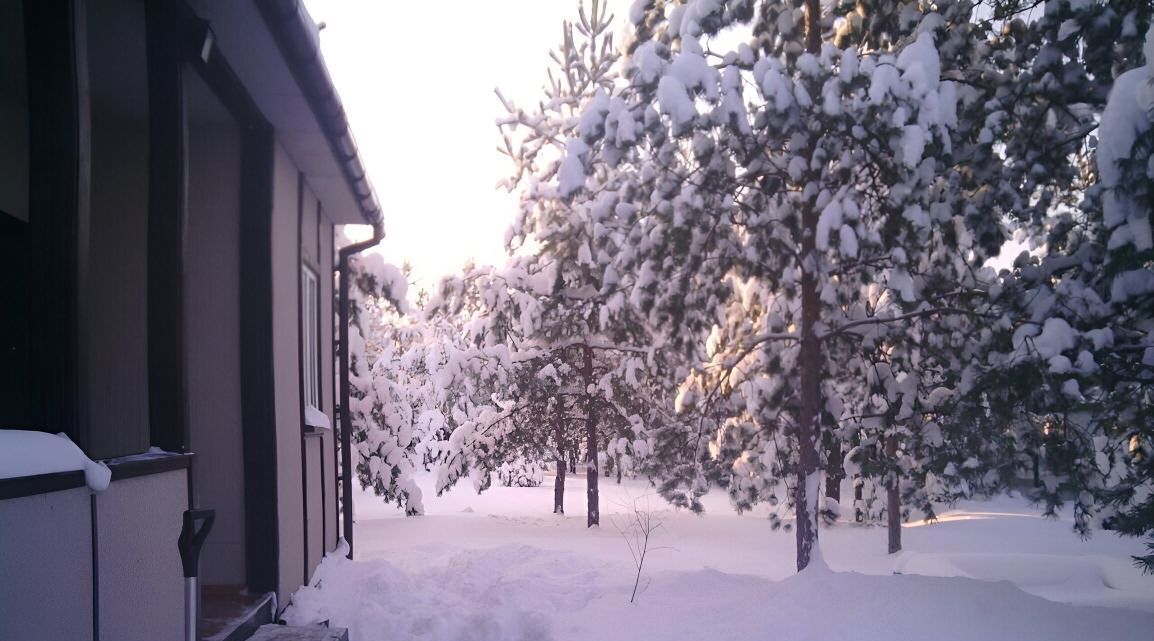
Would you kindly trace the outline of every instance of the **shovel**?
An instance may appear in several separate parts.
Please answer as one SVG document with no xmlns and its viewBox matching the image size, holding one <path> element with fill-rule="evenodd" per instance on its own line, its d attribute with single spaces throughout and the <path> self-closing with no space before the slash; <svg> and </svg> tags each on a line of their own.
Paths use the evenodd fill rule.
<svg viewBox="0 0 1154 641">
<path fill-rule="evenodd" d="M 213 525 L 215 514 L 214 509 L 196 509 L 183 512 L 183 526 L 178 541 L 178 547 L 182 561 L 185 587 L 185 641 L 198 641 L 199 601 L 199 557 L 203 544 Z"/>
</svg>

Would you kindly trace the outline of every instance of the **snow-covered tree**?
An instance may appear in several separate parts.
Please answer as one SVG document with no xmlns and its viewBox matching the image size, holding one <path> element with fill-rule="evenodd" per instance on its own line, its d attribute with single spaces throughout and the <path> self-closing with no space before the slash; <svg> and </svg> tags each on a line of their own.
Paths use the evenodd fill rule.
<svg viewBox="0 0 1154 641">
<path fill-rule="evenodd" d="M 409 515 L 418 515 L 424 512 L 421 492 L 415 481 L 414 474 L 425 467 L 424 445 L 434 436 L 428 433 L 438 427 L 427 412 L 420 382 L 421 368 L 413 366 L 412 358 L 424 345 L 423 327 L 413 325 L 404 318 L 394 316 L 389 324 L 378 327 L 375 335 L 385 337 L 371 368 L 365 376 L 358 372 L 360 358 L 354 358 L 350 410 L 354 426 L 353 441 L 356 454 L 355 464 L 357 475 L 363 487 L 368 487 L 387 501 L 394 502 Z"/>
<path fill-rule="evenodd" d="M 597 480 L 597 452 L 614 443 L 627 454 L 645 450 L 644 417 L 648 415 L 634 390 L 646 371 L 645 354 L 639 349 L 599 342 L 599 338 L 564 333 L 571 327 L 584 332 L 584 325 L 563 325 L 568 315 L 552 316 L 555 276 L 525 272 L 522 263 L 537 266 L 536 261 L 514 259 L 502 270 L 483 268 L 443 281 L 433 303 L 440 313 L 468 316 L 461 329 L 461 339 L 467 350 L 479 350 L 478 354 L 502 354 L 496 361 L 479 356 L 469 361 L 486 367 L 469 375 L 479 400 L 457 420 L 446 445 L 438 489 L 446 488 L 470 471 L 483 477 L 516 460 L 552 461 L 557 473 L 554 512 L 563 513 L 563 488 L 570 461 L 581 458 L 589 471 L 586 481 L 594 487 Z M 589 505 L 591 526 L 596 524 L 596 500 L 593 494 Z"/>
<path fill-rule="evenodd" d="M 822 20 L 820 3 L 637 2 L 630 16 L 637 36 L 624 67 L 629 83 L 606 108 L 585 110 L 580 139 L 570 143 L 565 163 L 579 162 L 584 175 L 561 178 L 559 192 L 575 201 L 606 197 L 607 184 L 630 205 L 615 222 L 626 238 L 610 265 L 650 323 L 685 348 L 708 334 L 707 358 L 686 380 L 680 400 L 681 409 L 699 409 L 700 419 L 681 423 L 688 438 L 666 438 L 701 464 L 703 447 L 682 447 L 696 436 L 707 441 L 710 460 L 704 470 L 727 488 L 739 509 L 763 500 L 788 502 L 796 512 L 799 569 L 815 554 L 822 466 L 835 471 L 843 452 L 856 445 L 860 466 L 896 489 L 901 478 L 921 482 L 921 495 L 951 484 L 940 481 L 966 448 L 962 425 L 933 419 L 946 407 L 973 392 L 966 373 L 979 349 L 958 349 L 956 335 L 986 341 L 977 328 L 1000 319 L 987 290 L 996 275 L 983 264 L 1000 250 L 1013 201 L 994 199 L 986 210 L 974 175 L 995 172 L 1006 138 L 981 106 L 1002 93 L 1018 69 L 995 69 L 1015 41 L 997 37 L 990 22 L 972 22 L 974 5 L 964 2 L 912 5 L 861 2 L 855 10 Z M 693 486 L 683 466 L 677 474 Z"/>
<path fill-rule="evenodd" d="M 1093 166 L 1083 166 L 1082 203 L 1051 216 L 1046 227 L 1032 237 L 1038 251 L 1020 256 L 1003 284 L 1018 308 L 1012 334 L 989 360 L 989 377 L 1005 382 L 1003 402 L 1034 418 L 1021 438 L 1040 467 L 1039 485 L 1031 494 L 1053 511 L 1073 496 L 1076 531 L 1084 535 L 1099 526 L 1130 535 L 1149 536 L 1154 530 L 1154 438 L 1150 410 L 1154 396 L 1154 341 L 1151 337 L 1154 287 L 1154 252 L 1150 231 L 1154 217 L 1151 120 L 1154 115 L 1154 81 L 1148 61 L 1153 52 L 1149 3 L 1109 3 L 1084 7 L 1062 22 L 1065 41 L 1074 41 L 1080 54 L 1070 62 L 1087 68 L 1086 82 L 1097 88 L 1099 101 L 1082 106 L 1099 126 Z M 1101 49 L 1119 52 L 1123 59 L 1112 65 L 1101 57 Z M 1145 65 L 1134 43 L 1146 34 Z M 1136 559 L 1148 571 L 1154 563 L 1154 554 Z"/>
<path fill-rule="evenodd" d="M 370 487 L 387 501 L 394 501 L 410 515 L 423 513 L 421 493 L 411 476 L 421 465 L 420 445 L 424 439 L 412 430 L 423 408 L 407 385 L 410 372 L 398 364 L 396 350 L 409 348 L 418 341 L 422 330 L 412 325 L 404 315 L 408 310 L 406 272 L 384 261 L 379 252 L 352 256 L 349 265 L 352 285 L 350 300 L 349 355 L 351 394 L 349 412 L 353 427 L 354 467 L 362 487 Z"/>
<path fill-rule="evenodd" d="M 654 396 L 669 392 L 665 354 L 629 301 L 611 262 L 625 240 L 616 222 L 634 206 L 612 186 L 617 174 L 608 171 L 593 178 L 605 184 L 586 193 L 588 197 L 573 199 L 569 183 L 585 174 L 579 158 L 569 155 L 586 130 L 625 105 L 613 95 L 619 82 L 613 69 L 618 58 L 608 31 L 612 20 L 601 2 L 592 1 L 587 12 L 582 2 L 577 23 L 564 25 L 562 45 L 552 55 L 556 68 L 550 71 L 545 98 L 532 110 L 525 110 L 506 100 L 508 115 L 498 123 L 515 170 L 505 186 L 521 190 L 521 208 L 508 237 L 510 250 L 519 254 L 525 271 L 547 279 L 548 289 L 537 297 L 533 315 L 523 321 L 517 341 L 521 348 L 551 355 L 567 365 L 577 392 L 572 407 L 583 416 L 589 526 L 599 524 L 598 476 L 602 449 L 612 444 L 615 464 L 638 452 L 649 404 L 661 404 Z M 628 132 L 615 128 L 622 141 L 629 138 Z M 595 115 L 579 115 L 587 108 Z"/>
</svg>

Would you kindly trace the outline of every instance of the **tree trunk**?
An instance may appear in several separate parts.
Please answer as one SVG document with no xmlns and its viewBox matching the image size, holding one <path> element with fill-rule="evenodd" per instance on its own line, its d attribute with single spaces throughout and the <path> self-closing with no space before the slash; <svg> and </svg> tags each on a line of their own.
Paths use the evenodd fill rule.
<svg viewBox="0 0 1154 641">
<path fill-rule="evenodd" d="M 895 470 L 887 487 L 887 514 L 888 536 L 888 553 L 893 554 L 901 550 L 901 511 L 899 487 L 899 476 L 896 471 L 897 435 L 891 434 L 886 437 L 885 444 L 885 452 L 891 463 L 895 464 Z"/>
<path fill-rule="evenodd" d="M 585 386 L 587 451 L 586 456 L 587 496 L 587 527 L 599 526 L 599 504 L 598 481 L 599 483 L 597 423 L 596 407 L 593 390 L 593 370 L 592 349 L 587 346 L 584 349 L 584 356 L 583 379 Z"/>
<path fill-rule="evenodd" d="M 566 471 L 564 427 L 563 418 L 564 414 L 563 401 L 558 397 L 554 410 L 553 422 L 554 432 L 554 443 L 556 447 L 555 467 L 554 504 L 553 514 L 564 514 L 564 494 Z"/>
<path fill-rule="evenodd" d="M 855 522 L 860 523 L 865 522 L 865 513 L 863 509 L 863 493 L 864 481 L 860 474 L 854 474 L 852 481 L 854 501 L 853 500 Z M 857 447 L 861 445 L 860 432 L 855 432 L 851 440 L 852 447 Z M 844 467 L 844 456 L 842 471 L 844 477 L 845 472 Z"/>
<path fill-rule="evenodd" d="M 860 523 L 865 522 L 865 513 L 861 506 L 863 501 L 863 490 L 864 482 L 860 475 L 854 475 L 854 490 L 855 522 Z"/>
<path fill-rule="evenodd" d="M 555 462 L 556 468 L 556 475 L 554 487 L 554 514 L 564 514 L 564 494 L 566 471 L 566 463 L 564 459 L 564 454 L 559 454 Z"/>
<path fill-rule="evenodd" d="M 819 432 L 821 353 L 815 326 L 819 311 L 815 275 L 807 269 L 801 277 L 802 299 L 800 374 L 800 408 L 797 428 L 798 432 L 799 461 L 795 491 L 796 533 L 796 561 L 798 571 L 804 570 L 809 564 L 818 538 L 817 524 L 820 475 L 818 451 Z M 811 249 L 802 251 L 802 256 L 813 256 L 812 240 L 808 240 Z"/>
<path fill-rule="evenodd" d="M 820 342 L 815 328 L 820 318 L 820 302 L 816 270 L 817 255 L 815 239 L 819 212 L 811 205 L 802 210 L 802 232 L 800 257 L 802 261 L 801 292 L 800 352 L 799 363 L 800 404 L 797 429 L 798 433 L 799 461 L 795 491 L 796 535 L 796 560 L 798 572 L 809 566 L 818 542 L 818 500 L 820 477 L 818 449 L 820 444 L 821 379 L 822 359 Z M 806 47 L 808 52 L 819 56 L 821 47 L 820 32 L 820 0 L 805 0 Z"/>
<path fill-rule="evenodd" d="M 840 442 L 835 437 L 831 437 L 826 448 L 827 456 L 825 475 L 825 497 L 840 503 L 841 497 L 840 491 L 842 479 L 846 478 L 842 461 L 843 455 Z"/>
<path fill-rule="evenodd" d="M 820 0 L 805 0 L 805 44 L 807 52 L 815 55 L 821 53 L 821 27 L 820 23 L 821 9 L 821 5 Z"/>
<path fill-rule="evenodd" d="M 798 422 L 799 463 L 795 488 L 796 534 L 796 561 L 798 571 L 804 570 L 809 564 L 817 541 L 818 500 L 820 478 L 818 449 L 820 441 L 819 421 L 821 405 L 821 346 L 815 329 L 820 315 L 820 302 L 814 265 L 803 266 L 801 281 L 801 351 L 799 360 L 800 404 Z M 803 214 L 802 258 L 805 263 L 816 257 L 814 234 L 817 222 L 817 213 L 811 206 Z"/>
</svg>

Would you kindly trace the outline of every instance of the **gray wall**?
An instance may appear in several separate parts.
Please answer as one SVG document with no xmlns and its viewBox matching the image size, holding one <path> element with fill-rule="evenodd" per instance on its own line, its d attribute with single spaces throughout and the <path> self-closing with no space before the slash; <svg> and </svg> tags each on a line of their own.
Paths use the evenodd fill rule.
<svg viewBox="0 0 1154 641">
<path fill-rule="evenodd" d="M 100 604 L 100 637 L 102 641 L 150 641 L 182 638 L 184 618 L 182 566 L 176 544 L 182 525 L 182 515 L 187 503 L 186 471 L 180 470 L 118 481 L 97 496 Z"/>
<path fill-rule="evenodd" d="M 187 498 L 186 470 L 175 471 L 115 481 L 104 492 L 93 494 L 86 487 L 0 501 L 0 640 L 84 641 L 93 639 L 93 583 L 99 581 L 100 638 L 106 641 L 151 641 L 181 638 L 183 623 L 183 575 L 176 543 Z M 97 530 L 97 573 L 93 568 L 93 495 Z"/>
<path fill-rule="evenodd" d="M 327 536 L 325 542 L 326 552 L 335 548 L 339 537 L 338 528 L 337 479 L 336 468 L 334 396 L 335 349 L 334 324 L 334 281 L 332 269 L 333 263 L 333 224 L 322 214 L 320 221 L 320 262 L 321 268 L 320 285 L 322 308 L 320 329 L 322 338 L 321 361 L 321 396 L 322 408 L 334 429 L 327 434 L 324 441 L 326 478 L 324 484 L 326 512 L 325 528 Z"/>
<path fill-rule="evenodd" d="M 193 123 L 189 137 L 189 196 L 185 293 L 189 432 L 191 449 L 196 453 L 195 490 L 198 506 L 216 509 L 216 524 L 204 548 L 202 568 L 203 584 L 246 584 L 244 544 L 245 526 L 239 323 L 239 303 L 240 133 L 234 123 Z"/>
<path fill-rule="evenodd" d="M 93 115 L 91 213 L 87 246 L 81 257 L 83 311 L 82 327 L 86 335 L 87 405 L 91 439 L 87 453 L 95 459 L 146 452 L 150 443 L 148 404 L 147 327 L 147 268 L 148 150 L 147 133 L 140 124 L 99 123 L 100 117 Z"/>
<path fill-rule="evenodd" d="M 306 183 L 303 196 L 301 223 L 301 249 L 302 261 L 319 272 L 320 250 L 320 234 L 319 225 L 320 215 L 318 202 L 311 189 Z"/>
<path fill-rule="evenodd" d="M 308 508 L 307 512 L 308 550 L 308 572 L 310 580 L 315 567 L 323 557 L 325 551 L 324 538 L 324 511 L 323 501 L 324 483 L 322 479 L 322 463 L 321 458 L 323 454 L 325 433 L 318 434 L 310 435 L 305 438 L 305 451 L 308 468 L 308 482 L 307 494 Z M 325 471 L 327 472 L 330 465 L 325 465 Z"/>
<path fill-rule="evenodd" d="M 306 185 L 301 235 L 302 243 L 302 259 L 318 273 L 321 310 L 319 328 L 321 341 L 320 352 L 320 410 L 327 414 L 331 426 L 335 426 L 334 401 L 335 342 L 334 337 L 334 290 L 333 225 Z M 335 547 L 339 537 L 338 528 L 337 484 L 334 431 L 328 431 L 321 439 L 318 447 L 324 458 L 323 477 L 318 477 L 320 463 L 316 473 L 310 468 L 309 479 L 322 479 L 318 496 L 310 500 L 308 513 L 310 522 L 322 517 L 319 527 L 319 537 L 310 531 L 310 563 L 315 563 Z M 310 454 L 309 461 L 315 461 Z"/>
<path fill-rule="evenodd" d="M 272 247 L 274 384 L 277 443 L 276 449 L 278 480 L 277 494 L 279 542 L 279 579 L 278 602 L 282 608 L 288 604 L 289 597 L 304 581 L 304 508 L 302 498 L 300 361 L 299 344 L 299 308 L 300 264 L 298 258 L 298 169 L 278 144 L 274 152 L 273 178 Z"/>
<path fill-rule="evenodd" d="M 90 494 L 86 487 L 72 490 L 0 501 L 0 639 L 35 639 L 49 641 L 84 640 L 92 638 L 92 595 Z"/>
<path fill-rule="evenodd" d="M 325 552 L 325 514 L 324 493 L 328 483 L 326 477 L 331 465 L 323 465 L 322 457 L 325 450 L 323 433 L 314 433 L 304 438 L 306 468 L 306 508 L 305 512 L 308 553 L 306 560 L 306 575 L 311 579 L 312 573 Z M 331 270 L 322 262 L 320 205 L 307 182 L 302 193 L 300 231 L 301 261 L 318 275 L 318 287 L 326 280 L 331 280 Z M 325 333 L 319 322 L 322 318 L 315 318 L 321 344 L 318 348 L 317 376 L 319 410 L 324 411 L 325 404 L 324 391 L 327 379 L 323 377 L 322 362 L 330 360 L 326 355 L 327 342 L 323 340 Z M 318 291 L 320 317 L 328 316 L 325 294 L 323 288 Z"/>
<path fill-rule="evenodd" d="M 325 553 L 335 548 L 338 536 L 334 431 L 326 431 L 318 436 L 303 437 L 302 428 L 300 305 L 300 271 L 302 262 L 318 271 L 321 290 L 321 408 L 334 424 L 333 306 L 333 227 L 308 184 L 298 193 L 300 177 L 297 167 L 279 145 L 274 153 L 272 235 L 274 380 L 277 429 L 278 499 L 280 580 L 278 594 L 280 605 L 287 605 L 292 592 L 309 579 Z M 304 450 L 306 470 L 302 470 L 302 446 Z M 307 562 L 305 558 L 306 531 L 308 544 Z"/>
<path fill-rule="evenodd" d="M 144 5 L 133 0 L 108 0 L 88 5 L 87 24 L 91 143 L 90 207 L 87 221 L 82 207 L 79 229 L 82 345 L 80 366 L 85 385 L 81 413 L 89 422 L 86 452 L 95 459 L 141 453 L 150 446 L 147 361 L 147 235 L 149 171 L 147 70 L 145 60 Z"/>
</svg>

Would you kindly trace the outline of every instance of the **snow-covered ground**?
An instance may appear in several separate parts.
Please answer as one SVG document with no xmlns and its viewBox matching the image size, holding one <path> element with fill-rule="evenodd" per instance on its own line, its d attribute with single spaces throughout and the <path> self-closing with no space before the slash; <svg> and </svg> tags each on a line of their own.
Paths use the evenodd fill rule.
<svg viewBox="0 0 1154 641">
<path fill-rule="evenodd" d="M 409 518 L 368 493 L 357 496 L 356 562 L 330 557 L 318 570 L 312 586 L 298 591 L 286 616 L 290 623 L 325 621 L 350 628 L 352 641 L 457 640 L 752 640 L 756 639 L 890 641 L 910 639 L 961 640 L 1150 640 L 1154 635 L 1154 577 L 1142 575 L 1130 565 L 1129 556 L 1143 551 L 1139 541 L 1101 533 L 1086 542 L 1071 533 L 1069 520 L 1046 520 L 1017 497 L 965 503 L 931 524 L 911 523 L 903 530 L 904 553 L 887 556 L 885 528 L 842 524 L 821 531 L 821 549 L 832 572 L 817 570 L 794 574 L 794 534 L 771 529 L 763 514 L 735 515 L 721 494 L 708 496 L 706 516 L 673 511 L 640 482 L 602 483 L 602 527 L 585 529 L 584 479 L 570 481 L 565 499 L 570 515 L 552 516 L 552 477 L 545 484 L 537 488 L 492 488 L 480 496 L 464 485 L 438 498 L 426 498 L 426 516 Z M 623 536 L 635 505 L 662 523 L 653 538 L 635 604 L 629 602 L 637 569 Z M 421 484 L 429 497 L 432 482 Z"/>
</svg>

